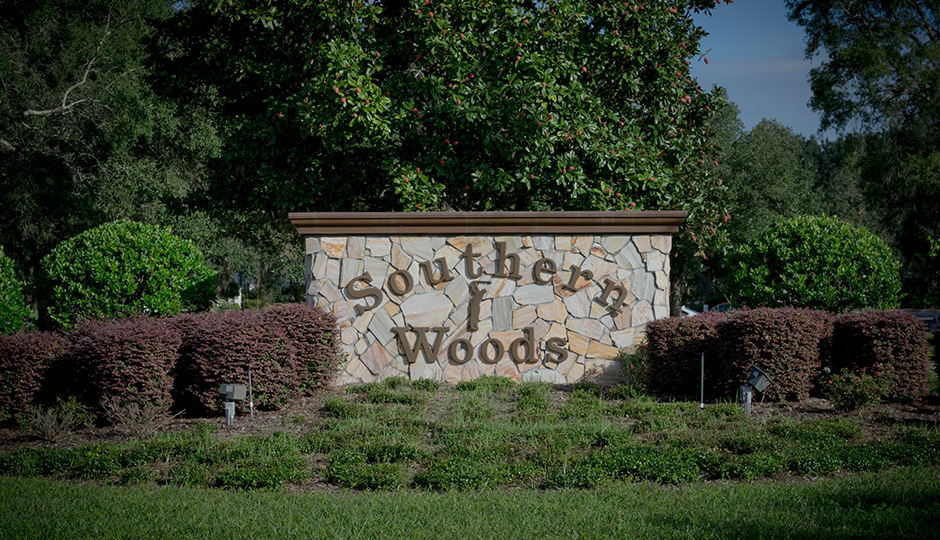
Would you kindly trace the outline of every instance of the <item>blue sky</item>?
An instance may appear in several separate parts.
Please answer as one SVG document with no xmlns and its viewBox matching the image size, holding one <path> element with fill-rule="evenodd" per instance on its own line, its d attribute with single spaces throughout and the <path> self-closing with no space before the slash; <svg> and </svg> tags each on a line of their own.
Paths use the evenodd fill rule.
<svg viewBox="0 0 940 540">
<path fill-rule="evenodd" d="M 711 34 L 702 41 L 701 48 L 709 60 L 708 66 L 702 61 L 693 61 L 692 72 L 704 90 L 716 85 L 726 87 L 731 100 L 740 108 L 740 118 L 748 130 L 763 118 L 776 119 L 804 136 L 818 135 L 819 115 L 807 106 L 811 93 L 808 79 L 810 70 L 820 64 L 820 58 L 816 57 L 811 61 L 804 58 L 805 43 L 803 29 L 787 19 L 787 11 L 783 0 L 734 0 L 733 5 L 724 1 L 708 16 L 700 14 L 695 16 L 696 23 Z"/>
</svg>

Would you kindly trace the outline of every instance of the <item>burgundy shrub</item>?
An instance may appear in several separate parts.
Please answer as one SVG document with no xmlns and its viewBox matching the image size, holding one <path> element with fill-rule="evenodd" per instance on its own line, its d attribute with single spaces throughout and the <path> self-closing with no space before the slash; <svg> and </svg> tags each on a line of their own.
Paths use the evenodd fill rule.
<svg viewBox="0 0 940 540">
<path fill-rule="evenodd" d="M 23 332 L 12 334 L 0 334 L 0 422 L 17 421 L 29 407 L 40 400 L 40 393 L 44 385 L 46 377 L 52 366 L 60 361 L 68 346 L 67 340 L 59 334 L 50 332 Z"/>
<path fill-rule="evenodd" d="M 94 409 L 98 409 L 105 400 L 114 399 L 120 404 L 150 404 L 169 409 L 172 404 L 173 373 L 181 343 L 180 333 L 165 319 L 130 318 L 115 320 L 94 320 L 81 323 L 70 335 L 71 347 L 68 356 L 76 377 L 76 382 L 83 391 L 86 403 Z"/>
<path fill-rule="evenodd" d="M 822 311 L 792 308 L 762 308 L 735 312 L 733 316 L 719 326 L 719 336 L 724 345 L 723 357 L 725 368 L 724 389 L 730 393 L 746 382 L 752 365 L 759 367 L 774 381 L 764 392 L 766 397 L 773 400 L 801 400 L 807 398 L 821 370 L 820 349 L 832 333 L 832 316 Z"/>
<path fill-rule="evenodd" d="M 222 412 L 223 403 L 218 391 L 221 384 L 248 384 L 248 367 L 252 368 L 252 384 L 255 405 L 260 409 L 278 409 L 299 392 L 300 385 L 295 346 L 285 336 L 280 324 L 265 324 L 264 312 L 232 310 L 211 314 L 205 317 L 191 317 L 181 324 L 194 325 L 186 331 L 187 341 L 181 352 L 181 365 L 176 386 L 178 404 L 192 413 Z"/>
<path fill-rule="evenodd" d="M 929 392 L 929 369 L 926 330 L 922 322 L 912 315 L 901 311 L 870 310 L 865 312 L 842 315 L 835 320 L 831 352 L 830 367 L 834 374 L 846 369 L 859 373 L 888 375 L 891 385 L 890 398 L 900 400 L 919 399 Z"/>
<path fill-rule="evenodd" d="M 649 388 L 654 392 L 662 394 L 686 396 L 698 396 L 700 387 L 701 367 L 701 354 L 705 352 L 706 392 L 714 396 L 715 385 L 713 381 L 720 380 L 724 371 L 720 359 L 717 326 L 728 318 L 728 313 L 706 312 L 692 317 L 674 317 L 652 321 L 647 327 L 648 358 L 647 363 Z"/>
<path fill-rule="evenodd" d="M 264 325 L 278 325 L 295 350 L 300 389 L 303 394 L 310 395 L 330 385 L 336 374 L 340 356 L 337 338 L 337 326 L 334 316 L 320 308 L 303 304 L 291 304 L 272 308 L 263 312 Z"/>
</svg>

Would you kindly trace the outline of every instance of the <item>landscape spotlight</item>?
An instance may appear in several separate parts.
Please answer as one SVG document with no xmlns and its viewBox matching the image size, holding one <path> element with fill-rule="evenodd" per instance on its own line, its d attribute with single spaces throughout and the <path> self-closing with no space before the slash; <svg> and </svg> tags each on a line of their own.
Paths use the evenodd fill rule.
<svg viewBox="0 0 940 540">
<path fill-rule="evenodd" d="M 235 407 L 235 401 L 243 401 L 246 397 L 246 386 L 238 384 L 222 384 L 219 389 L 220 394 L 226 399 L 225 407 L 226 425 L 230 426 L 234 423 Z"/>
<path fill-rule="evenodd" d="M 760 369 L 752 364 L 747 382 L 741 388 L 741 394 L 742 404 L 746 415 L 749 415 L 751 411 L 752 387 L 762 392 L 772 383 L 772 380 Z"/>
</svg>

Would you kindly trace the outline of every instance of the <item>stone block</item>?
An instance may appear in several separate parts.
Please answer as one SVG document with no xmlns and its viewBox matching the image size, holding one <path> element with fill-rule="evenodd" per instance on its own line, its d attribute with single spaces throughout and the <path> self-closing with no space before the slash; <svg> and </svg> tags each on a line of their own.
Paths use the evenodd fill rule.
<svg viewBox="0 0 940 540">
<path fill-rule="evenodd" d="M 437 290 L 413 295 L 406 299 L 401 305 L 407 324 L 418 327 L 435 327 L 447 320 L 454 306 L 443 291 Z"/>
<path fill-rule="evenodd" d="M 362 362 L 371 373 L 378 375 L 384 367 L 388 365 L 390 362 L 385 349 L 380 343 L 375 342 L 360 357 Z"/>
<path fill-rule="evenodd" d="M 544 304 L 537 306 L 537 316 L 541 319 L 552 322 L 562 323 L 566 320 L 568 313 L 565 303 L 556 299 L 555 301 L 549 304 Z"/>
<path fill-rule="evenodd" d="M 314 256 L 311 272 L 314 278 L 319 280 L 327 278 L 327 264 L 329 260 L 328 255 L 322 253 Z"/>
<path fill-rule="evenodd" d="M 594 242 L 594 236 L 575 236 L 571 238 L 571 242 L 574 249 L 578 251 L 581 255 L 587 256 L 590 252 L 592 246 Z"/>
<path fill-rule="evenodd" d="M 351 236 L 347 238 L 346 257 L 351 258 L 360 259 L 364 256 L 363 247 L 363 237 Z"/>
<path fill-rule="evenodd" d="M 553 369 L 547 368 L 535 368 L 525 372 L 522 376 L 522 380 L 525 382 L 545 382 L 557 385 L 564 384 L 567 382 L 563 375 Z"/>
<path fill-rule="evenodd" d="M 341 271 L 339 284 L 340 288 L 345 288 L 351 280 L 355 279 L 363 274 L 363 263 L 362 259 L 346 258 L 342 260 L 341 267 Z"/>
<path fill-rule="evenodd" d="M 513 292 L 513 297 L 520 305 L 535 304 L 542 304 L 549 303 L 555 300 L 553 288 L 547 285 L 533 284 L 520 287 Z"/>
<path fill-rule="evenodd" d="M 331 258 L 341 258 L 345 256 L 346 241 L 346 237 L 324 237 L 320 239 L 322 251 Z"/>
<path fill-rule="evenodd" d="M 630 242 L 630 237 L 621 235 L 615 236 L 606 236 L 601 237 L 601 244 L 608 253 L 614 255 Z"/>
<path fill-rule="evenodd" d="M 654 274 L 641 270 L 634 270 L 631 276 L 630 285 L 629 289 L 637 299 L 652 302 L 656 289 L 655 278 Z"/>
<path fill-rule="evenodd" d="M 497 331 L 504 331 L 512 329 L 512 313 L 516 305 L 512 297 L 499 297 L 492 300 L 492 310 L 493 328 Z"/>
<path fill-rule="evenodd" d="M 665 256 L 661 253 L 657 251 L 651 251 L 648 255 L 646 261 L 646 267 L 648 271 L 653 272 L 659 271 L 663 270 L 664 266 L 664 260 Z"/>
<path fill-rule="evenodd" d="M 459 306 L 468 301 L 470 297 L 469 285 L 463 277 L 458 274 L 454 279 L 448 282 L 444 290 L 445 295 L 450 299 L 455 306 Z"/>
<path fill-rule="evenodd" d="M 384 309 L 373 310 L 375 314 L 369 324 L 368 329 L 377 340 L 385 346 L 394 338 L 394 333 L 391 329 L 396 326 L 392 319 Z"/>
<path fill-rule="evenodd" d="M 563 302 L 569 315 L 576 318 L 584 318 L 590 316 L 592 300 L 597 291 L 595 286 L 590 286 L 570 296 L 564 298 Z"/>
<path fill-rule="evenodd" d="M 600 321 L 593 319 L 580 319 L 570 318 L 567 322 L 567 328 L 576 333 L 598 341 L 603 339 L 607 330 L 605 326 Z"/>
<path fill-rule="evenodd" d="M 546 251 L 554 249 L 554 237 L 550 236 L 532 236 L 532 246 L 538 251 L 543 253 Z"/>
<path fill-rule="evenodd" d="M 590 340 L 589 338 L 574 331 L 569 328 L 568 335 L 568 347 L 570 351 L 580 356 L 586 355 L 589 347 Z"/>
<path fill-rule="evenodd" d="M 391 247 L 391 240 L 387 237 L 366 237 L 366 249 L 372 257 L 386 257 L 390 255 Z"/>
<path fill-rule="evenodd" d="M 620 268 L 631 269 L 638 269 L 645 268 L 645 264 L 641 255 L 634 244 L 632 242 L 625 245 L 615 256 L 615 260 Z"/>
<path fill-rule="evenodd" d="M 401 238 L 401 248 L 404 252 L 420 261 L 428 261 L 432 260 L 434 252 L 430 238 L 421 236 L 407 236 Z"/>
<path fill-rule="evenodd" d="M 653 248 L 659 251 L 664 254 L 668 254 L 671 250 L 672 240 L 672 235 L 651 235 L 651 244 Z"/>
<path fill-rule="evenodd" d="M 603 283 L 603 277 L 607 276 L 616 275 L 618 267 L 616 263 L 605 260 L 593 254 L 592 254 L 586 258 L 581 270 L 590 270 L 593 274 L 593 279 L 599 283 Z"/>
<path fill-rule="evenodd" d="M 632 310 L 632 322 L 634 327 L 644 326 L 655 318 L 651 304 L 646 300 L 639 300 L 634 306 Z"/>
<path fill-rule="evenodd" d="M 536 320 L 537 315 L 536 313 L 537 307 L 533 305 L 525 305 L 513 311 L 512 316 L 512 328 L 520 329 L 530 325 Z"/>
<path fill-rule="evenodd" d="M 407 270 L 412 263 L 412 258 L 406 253 L 402 249 L 397 243 L 393 243 L 391 247 L 391 259 L 390 261 L 393 267 L 398 270 Z"/>
<path fill-rule="evenodd" d="M 587 354 L 587 357 L 592 360 L 599 359 L 613 360 L 619 353 L 619 348 L 613 347 L 596 342 L 592 342 L 589 347 Z"/>
</svg>

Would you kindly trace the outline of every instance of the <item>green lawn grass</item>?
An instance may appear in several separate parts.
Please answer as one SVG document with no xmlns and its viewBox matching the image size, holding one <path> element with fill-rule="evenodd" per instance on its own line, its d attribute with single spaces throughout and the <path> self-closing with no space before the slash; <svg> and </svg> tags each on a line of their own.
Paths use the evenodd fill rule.
<svg viewBox="0 0 940 540">
<path fill-rule="evenodd" d="M 31 539 L 188 538 L 395 538 L 464 538 L 634 538 L 749 538 L 936 538 L 940 503 L 940 467 L 910 467 L 815 481 L 786 482 L 700 483 L 677 487 L 648 484 L 621 484 L 592 490 L 421 492 L 384 493 L 343 491 L 319 494 L 295 494 L 271 492 L 243 492 L 177 487 L 130 487 L 69 483 L 48 479 L 0 477 L 0 528 L 5 538 Z"/>
</svg>

